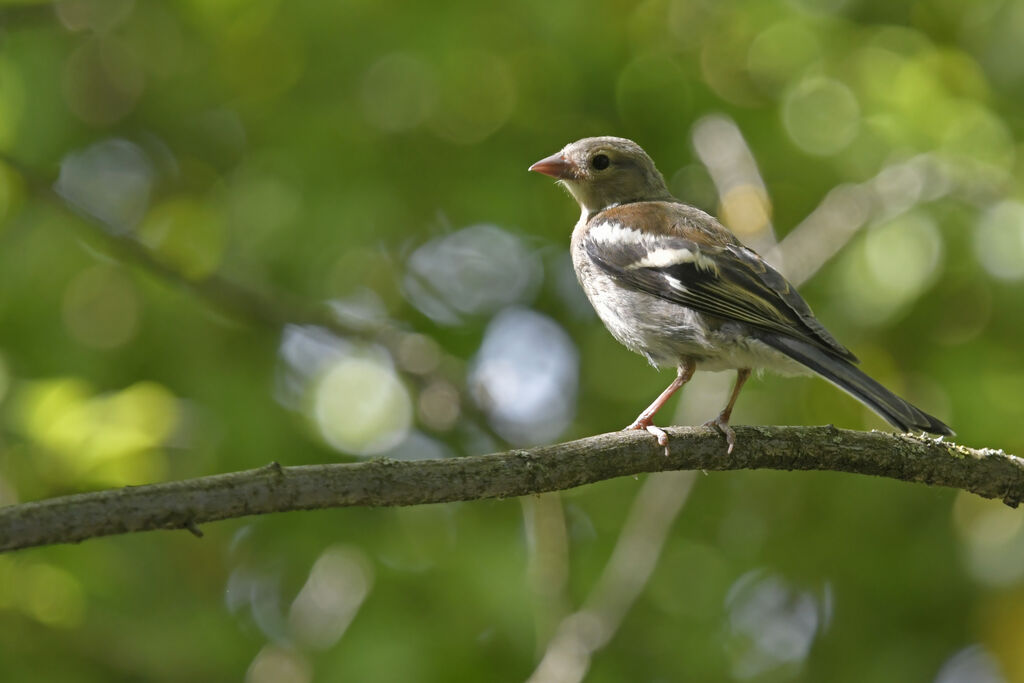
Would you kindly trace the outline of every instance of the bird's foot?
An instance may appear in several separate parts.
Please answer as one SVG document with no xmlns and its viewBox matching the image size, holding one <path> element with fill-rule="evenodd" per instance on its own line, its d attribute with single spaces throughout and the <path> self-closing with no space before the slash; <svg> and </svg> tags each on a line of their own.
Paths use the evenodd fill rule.
<svg viewBox="0 0 1024 683">
<path fill-rule="evenodd" d="M 639 430 L 644 430 L 656 437 L 658 444 L 664 448 L 666 458 L 670 455 L 668 444 L 668 436 L 666 432 L 660 428 L 652 424 L 652 420 L 649 418 L 644 419 L 638 418 L 634 422 L 622 431 Z"/>
<path fill-rule="evenodd" d="M 729 425 L 727 418 L 720 415 L 714 419 L 704 423 L 704 427 L 711 427 L 717 429 L 726 439 L 728 445 L 727 450 L 727 454 L 731 454 L 735 445 L 735 434 L 733 430 Z"/>
</svg>

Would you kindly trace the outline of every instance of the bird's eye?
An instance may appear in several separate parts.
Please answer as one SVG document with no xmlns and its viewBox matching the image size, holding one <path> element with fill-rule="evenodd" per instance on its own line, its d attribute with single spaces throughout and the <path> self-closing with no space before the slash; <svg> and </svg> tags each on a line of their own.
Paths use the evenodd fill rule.
<svg viewBox="0 0 1024 683">
<path fill-rule="evenodd" d="M 597 154 L 591 159 L 591 164 L 595 169 L 599 170 L 603 170 L 607 168 L 610 164 L 610 160 L 608 156 L 604 154 Z"/>
</svg>

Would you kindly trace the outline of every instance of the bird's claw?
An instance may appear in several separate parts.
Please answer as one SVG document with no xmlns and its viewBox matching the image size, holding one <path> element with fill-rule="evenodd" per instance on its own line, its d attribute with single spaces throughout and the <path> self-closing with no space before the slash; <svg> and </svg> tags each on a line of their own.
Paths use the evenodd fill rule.
<svg viewBox="0 0 1024 683">
<path fill-rule="evenodd" d="M 668 436 L 666 432 L 657 426 L 649 425 L 645 427 L 646 431 L 653 435 L 657 438 L 658 444 L 664 448 L 666 458 L 670 455 L 668 444 Z"/>
<path fill-rule="evenodd" d="M 622 431 L 639 430 L 644 430 L 656 437 L 658 444 L 664 448 L 666 458 L 670 455 L 668 444 L 668 436 L 666 432 L 660 428 L 652 424 L 649 419 L 643 420 L 639 418 Z"/>
<path fill-rule="evenodd" d="M 727 444 L 727 455 L 732 453 L 735 445 L 735 434 L 732 428 L 729 426 L 728 421 L 720 415 L 718 417 L 705 423 L 704 426 L 714 428 L 720 432 L 726 438 Z"/>
</svg>

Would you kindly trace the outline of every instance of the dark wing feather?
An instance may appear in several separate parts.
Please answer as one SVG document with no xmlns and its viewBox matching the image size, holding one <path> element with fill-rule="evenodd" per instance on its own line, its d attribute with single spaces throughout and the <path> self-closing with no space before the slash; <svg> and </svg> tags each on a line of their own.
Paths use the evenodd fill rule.
<svg viewBox="0 0 1024 683">
<path fill-rule="evenodd" d="M 741 321 L 754 327 L 800 339 L 851 362 L 856 362 L 856 357 L 829 334 L 815 318 L 808 305 L 785 279 L 752 251 L 737 244 L 704 244 L 673 234 L 652 234 L 647 232 L 642 240 L 604 240 L 587 237 L 584 246 L 591 259 L 604 271 L 623 284 L 701 312 L 729 320 Z M 672 254 L 682 256 L 673 261 Z"/>
<path fill-rule="evenodd" d="M 809 306 L 792 285 L 778 272 L 753 251 L 743 246 L 731 246 L 727 249 L 752 273 L 757 277 L 763 287 L 782 300 L 791 313 L 796 315 L 799 320 L 816 339 L 824 343 L 826 347 L 848 361 L 859 362 L 855 355 L 834 338 L 822 324 L 817 320 Z"/>
</svg>

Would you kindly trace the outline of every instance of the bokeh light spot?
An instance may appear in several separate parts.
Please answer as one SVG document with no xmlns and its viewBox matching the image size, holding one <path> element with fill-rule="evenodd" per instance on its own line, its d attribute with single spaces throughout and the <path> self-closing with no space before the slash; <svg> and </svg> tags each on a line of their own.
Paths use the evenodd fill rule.
<svg viewBox="0 0 1024 683">
<path fill-rule="evenodd" d="M 113 232 L 124 232 L 137 224 L 147 210 L 155 178 L 155 171 L 148 157 L 140 147 L 124 139 L 113 138 L 98 142 L 81 151 L 70 153 L 62 159 L 60 173 L 54 190 L 69 203 L 101 221 Z"/>
<path fill-rule="evenodd" d="M 942 244 L 941 237 L 933 220 L 928 215 L 916 212 L 903 215 L 890 222 L 872 227 L 868 232 L 865 242 L 866 254 L 874 280 L 887 286 L 891 293 L 906 292 L 908 296 L 915 295 L 930 277 L 937 266 L 941 255 Z"/>
<path fill-rule="evenodd" d="M 80 485 L 95 483 L 115 485 L 138 484 L 160 477 L 166 462 L 156 449 L 171 437 L 179 422 L 179 410 L 176 399 L 167 389 L 153 382 L 141 382 L 116 392 L 94 395 L 88 384 L 75 377 L 27 383 L 17 394 L 18 423 L 28 438 L 46 449 L 35 463 L 46 478 L 59 482 Z"/>
<path fill-rule="evenodd" d="M 578 360 L 576 348 L 563 329 L 549 317 L 527 309 L 513 308 L 502 312 L 489 324 L 481 347 L 473 361 L 469 382 L 477 402 L 488 414 L 496 431 L 513 444 L 529 445 L 552 442 L 567 428 L 574 413 L 578 379 Z"/>
<path fill-rule="evenodd" d="M 831 618 L 832 600 L 830 585 L 826 584 L 820 597 L 810 591 L 796 588 L 780 577 L 761 570 L 754 570 L 739 578 L 730 590 L 726 600 L 730 632 L 726 645 L 732 656 L 732 672 L 735 677 L 744 680 L 761 679 L 768 673 L 792 675 L 800 671 L 817 635 L 827 627 Z"/>
<path fill-rule="evenodd" d="M 991 586 L 1007 586 L 1015 584 L 1024 576 L 1024 520 L 1018 512 L 1008 507 L 1000 501 L 983 499 L 962 490 L 957 496 L 953 509 L 953 526 L 966 552 L 963 556 L 969 571 L 975 579 Z"/>
<path fill-rule="evenodd" d="M 397 360 L 401 368 L 405 371 L 416 374 L 427 374 L 433 372 L 440 365 L 442 352 L 439 344 L 432 338 L 423 334 L 411 333 L 403 336 L 397 350 Z"/>
<path fill-rule="evenodd" d="M 1018 280 L 1024 277 L 1024 203 L 1014 200 L 1007 200 L 996 204 L 987 210 L 981 218 L 974 233 L 974 246 L 980 262 L 989 273 L 996 277 L 1007 280 Z"/>
<path fill-rule="evenodd" d="M 314 564 L 307 580 L 291 605 L 288 618 L 290 629 L 294 639 L 307 648 L 322 650 L 332 647 L 343 635 L 369 593 L 373 582 L 373 572 L 368 559 L 359 549 L 342 546 L 334 546 L 324 551 Z"/>
<path fill-rule="evenodd" d="M 71 281 L 65 291 L 62 309 L 62 316 L 66 327 L 76 339 L 87 346 L 100 349 L 112 349 L 124 345 L 134 337 L 138 328 L 140 306 L 134 283 L 118 269 L 107 266 L 95 266 L 82 272 Z"/>
<path fill-rule="evenodd" d="M 227 202 L 233 226 L 238 226 L 240 242 L 247 245 L 257 244 L 277 231 L 286 228 L 295 221 L 302 208 L 302 196 L 297 188 L 270 173 L 263 173 L 254 169 L 244 169 L 232 177 L 229 186 Z"/>
<path fill-rule="evenodd" d="M 178 198 L 166 201 L 156 206 L 146 217 L 138 231 L 140 240 L 155 252 L 160 259 L 176 268 L 188 279 L 200 279 L 213 273 L 219 266 L 227 241 L 225 221 L 220 211 L 209 203 L 191 198 Z"/>
<path fill-rule="evenodd" d="M 540 262 L 514 234 L 492 225 L 476 225 L 430 241 L 416 250 L 409 258 L 403 286 L 410 301 L 425 314 L 439 323 L 453 325 L 461 322 L 463 314 L 481 314 L 495 311 L 513 303 L 521 303 L 530 300 L 540 283 L 542 272 Z"/>
<path fill-rule="evenodd" d="M 437 106 L 439 95 L 437 77 L 432 67 L 423 60 L 414 55 L 405 53 L 392 53 L 381 58 L 366 71 L 361 94 L 361 99 L 364 115 L 371 124 L 387 132 L 400 132 L 416 127 L 433 114 Z"/>
<path fill-rule="evenodd" d="M 876 79 L 885 81 L 884 87 L 886 97 L 893 110 L 898 113 L 905 126 L 920 128 L 934 138 L 956 118 L 948 99 L 944 88 L 940 82 L 938 76 L 928 64 L 919 59 L 909 59 L 902 62 L 898 70 L 894 72 L 886 79 Z"/>
<path fill-rule="evenodd" d="M 471 144 L 479 142 L 493 134 L 505 124 L 513 112 L 517 98 L 517 90 L 513 74 L 504 60 L 491 53 L 478 51 L 452 53 L 441 68 L 439 105 L 430 120 L 430 128 L 439 137 L 458 144 Z"/>
<path fill-rule="evenodd" d="M 1000 117 L 984 106 L 974 102 L 966 100 L 951 104 L 947 109 L 947 115 L 949 122 L 942 144 L 943 150 L 955 158 L 979 162 L 1003 171 L 1008 170 L 1012 167 L 1016 158 L 1014 136 Z"/>
<path fill-rule="evenodd" d="M 982 645 L 972 645 L 958 651 L 945 662 L 934 680 L 934 683 L 1006 683 L 1007 679 L 1002 675 L 998 662 Z"/>
<path fill-rule="evenodd" d="M 749 28 L 738 23 L 718 32 L 713 40 L 703 40 L 700 55 L 700 66 L 704 81 L 719 97 L 733 104 L 744 106 L 760 106 L 762 96 L 752 87 L 754 84 L 747 66 L 747 57 L 752 36 Z"/>
<path fill-rule="evenodd" d="M 99 126 L 106 126 L 117 122 L 131 113 L 143 92 L 145 81 L 145 75 L 134 51 L 112 35 L 94 36 L 85 42 L 69 56 L 64 72 L 63 89 L 69 108 L 86 123 Z"/>
<path fill-rule="evenodd" d="M 812 77 L 801 81 L 787 92 L 782 103 L 782 119 L 787 132 L 796 145 L 809 154 L 824 156 L 834 154 L 845 148 L 856 137 L 860 123 L 860 108 L 853 92 L 838 80 L 822 77 Z"/>
<path fill-rule="evenodd" d="M 767 228 L 770 224 L 771 212 L 771 206 L 770 201 L 762 188 L 748 184 L 742 184 L 734 187 L 725 192 L 721 199 L 719 213 L 722 222 L 741 238 L 756 235 Z"/>
<path fill-rule="evenodd" d="M 921 212 L 909 212 L 890 221 L 872 226 L 862 240 L 848 249 L 843 262 L 842 285 L 841 294 L 845 311 L 865 324 L 874 325 L 882 323 L 916 299 L 937 277 L 943 251 L 942 238 L 932 218 Z"/>
<path fill-rule="evenodd" d="M 21 567 L 16 585 L 18 590 L 14 597 L 22 611 L 45 625 L 53 627 L 72 628 L 81 624 L 85 611 L 85 597 L 80 583 L 76 577 L 62 568 L 47 564 L 39 563 Z"/>
<path fill-rule="evenodd" d="M 450 383 L 439 379 L 427 386 L 421 393 L 417 404 L 419 416 L 424 425 L 436 431 L 446 431 L 454 427 L 460 414 L 460 396 L 458 390 Z"/>
<path fill-rule="evenodd" d="M 788 19 L 773 24 L 762 32 L 751 42 L 747 59 L 748 70 L 754 75 L 775 84 L 780 84 L 790 80 L 800 71 L 820 58 L 821 47 L 814 33 L 801 21 Z"/>
<path fill-rule="evenodd" d="M 328 368 L 319 379 L 315 389 L 313 414 L 317 425 L 325 440 L 338 451 L 359 455 L 373 455 L 386 451 L 400 443 L 406 436 L 412 424 L 412 403 L 408 392 L 388 362 L 374 355 L 355 353 L 341 357 Z"/>
<path fill-rule="evenodd" d="M 259 652 L 250 665 L 245 677 L 245 683 L 310 683 L 313 679 L 313 672 L 312 665 L 301 652 L 274 644 L 267 644 Z"/>
<path fill-rule="evenodd" d="M 279 350 L 281 364 L 278 369 L 275 397 L 280 403 L 293 410 L 305 410 L 308 406 L 308 399 L 312 388 L 333 364 L 351 352 L 353 348 L 351 343 L 330 333 L 321 327 L 289 325 L 285 328 Z"/>
<path fill-rule="evenodd" d="M 306 68 L 305 45 L 288 23 L 279 16 L 281 10 L 279 0 L 261 0 L 241 4 L 231 22 L 230 28 L 219 33 L 220 58 L 217 62 L 222 78 L 236 95 L 245 101 L 261 103 L 276 100 L 288 92 L 300 79 Z"/>
</svg>

